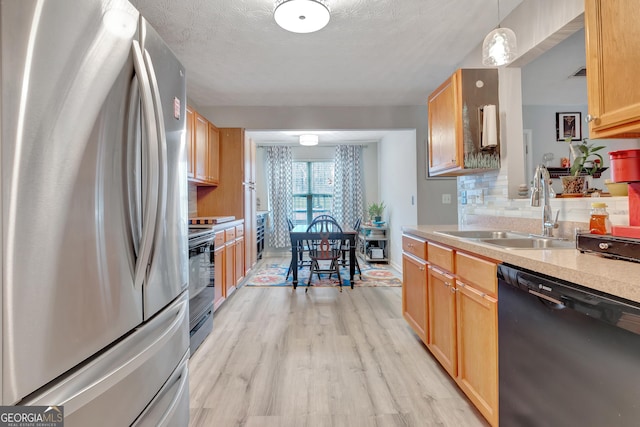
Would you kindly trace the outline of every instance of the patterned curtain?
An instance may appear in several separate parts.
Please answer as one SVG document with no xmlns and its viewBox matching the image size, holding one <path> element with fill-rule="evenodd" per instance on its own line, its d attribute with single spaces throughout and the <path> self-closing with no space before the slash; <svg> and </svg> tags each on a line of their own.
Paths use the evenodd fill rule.
<svg viewBox="0 0 640 427">
<path fill-rule="evenodd" d="M 292 174 L 293 160 L 291 147 L 283 146 L 270 146 L 266 148 L 268 191 L 269 205 L 271 210 L 273 229 L 270 235 L 270 243 L 272 247 L 278 248 L 289 247 L 291 242 L 287 222 L 287 218 L 292 218 L 293 210 L 292 185 Z"/>
<path fill-rule="evenodd" d="M 353 225 L 357 219 L 363 217 L 363 184 L 361 164 L 361 157 L 362 147 L 355 145 L 337 145 L 335 153 L 335 179 L 333 200 L 334 206 L 333 212 L 336 219 L 339 223 Z"/>
</svg>

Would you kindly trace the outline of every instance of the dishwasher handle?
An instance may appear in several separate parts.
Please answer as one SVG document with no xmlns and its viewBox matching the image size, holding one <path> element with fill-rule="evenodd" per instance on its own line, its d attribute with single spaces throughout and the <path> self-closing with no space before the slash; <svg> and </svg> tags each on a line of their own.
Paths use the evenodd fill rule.
<svg viewBox="0 0 640 427">
<path fill-rule="evenodd" d="M 559 309 L 563 309 L 567 307 L 560 301 L 559 300 L 531 289 L 529 289 L 528 292 L 533 295 L 537 297 L 547 301 L 555 304 L 556 306 L 552 308 Z"/>
</svg>

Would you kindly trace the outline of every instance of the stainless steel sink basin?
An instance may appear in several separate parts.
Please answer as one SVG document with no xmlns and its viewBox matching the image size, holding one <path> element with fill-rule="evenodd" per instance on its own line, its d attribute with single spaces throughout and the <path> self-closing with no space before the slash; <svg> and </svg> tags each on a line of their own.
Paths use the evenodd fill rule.
<svg viewBox="0 0 640 427">
<path fill-rule="evenodd" d="M 454 237 L 472 239 L 494 239 L 517 238 L 525 238 L 527 234 L 508 231 L 500 230 L 462 230 L 460 231 L 436 231 L 436 233 Z"/>
<path fill-rule="evenodd" d="M 505 249 L 575 249 L 575 243 L 571 241 L 555 239 L 551 239 L 535 237 L 529 237 L 525 238 L 510 238 L 488 239 L 481 239 L 482 242 L 494 245 L 499 246 Z"/>
</svg>

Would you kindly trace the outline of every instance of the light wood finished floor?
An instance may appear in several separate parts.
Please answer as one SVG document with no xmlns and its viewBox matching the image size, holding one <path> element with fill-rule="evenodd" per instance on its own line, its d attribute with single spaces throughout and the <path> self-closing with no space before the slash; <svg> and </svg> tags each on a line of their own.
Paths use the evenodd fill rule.
<svg viewBox="0 0 640 427">
<path fill-rule="evenodd" d="M 242 287 L 214 314 L 214 330 L 192 357 L 190 363 L 190 427 L 227 427 L 236 426 L 259 427 L 341 426 L 348 427 L 371 426 L 488 426 L 414 334 L 401 316 L 401 288 L 381 287 L 346 289 L 341 293 L 335 288 L 312 288 L 307 295 L 303 289 Z"/>
</svg>

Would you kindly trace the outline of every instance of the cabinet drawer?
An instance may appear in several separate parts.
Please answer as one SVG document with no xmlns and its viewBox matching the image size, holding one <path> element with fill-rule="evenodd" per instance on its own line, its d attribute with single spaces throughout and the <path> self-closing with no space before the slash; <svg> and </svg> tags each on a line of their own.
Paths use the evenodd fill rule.
<svg viewBox="0 0 640 427">
<path fill-rule="evenodd" d="M 450 272 L 454 272 L 454 251 L 451 249 L 428 241 L 428 260 L 430 263 L 440 267 Z"/>
<path fill-rule="evenodd" d="M 402 235 L 402 247 L 403 251 L 411 254 L 421 259 L 426 260 L 427 258 L 427 242 L 418 238 L 406 235 Z"/>
<path fill-rule="evenodd" d="M 214 247 L 217 248 L 222 247 L 220 246 L 224 245 L 225 239 L 225 233 L 224 231 L 220 231 L 215 233 Z"/>
<path fill-rule="evenodd" d="M 236 233 L 236 237 L 240 237 L 244 235 L 244 225 L 239 225 L 235 227 Z"/>
<path fill-rule="evenodd" d="M 464 253 L 456 252 L 456 272 L 458 277 L 463 281 L 493 296 L 497 296 L 497 264 L 486 260 L 475 257 Z"/>
<path fill-rule="evenodd" d="M 232 228 L 225 229 L 225 241 L 228 242 L 235 239 L 236 237 L 236 231 L 235 227 L 230 227 Z"/>
</svg>

